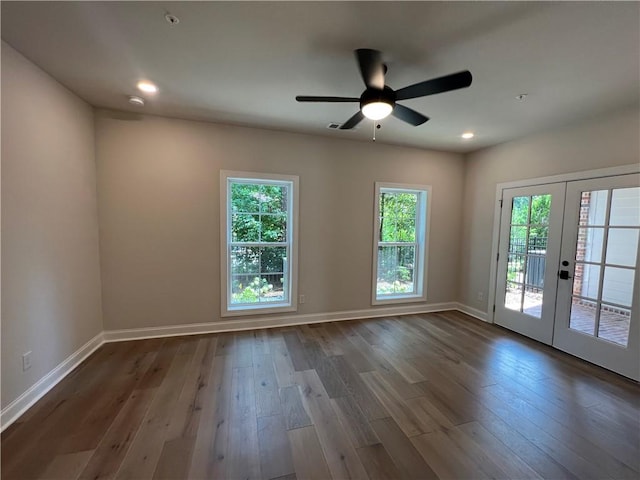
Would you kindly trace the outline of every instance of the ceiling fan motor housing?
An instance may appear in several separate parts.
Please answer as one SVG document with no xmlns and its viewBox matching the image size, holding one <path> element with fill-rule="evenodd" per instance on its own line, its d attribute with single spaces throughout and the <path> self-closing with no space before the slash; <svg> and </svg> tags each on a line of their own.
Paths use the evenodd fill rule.
<svg viewBox="0 0 640 480">
<path fill-rule="evenodd" d="M 384 86 L 383 90 L 380 90 L 372 88 L 367 88 L 363 93 L 360 98 L 360 107 L 361 109 L 367 104 L 380 102 L 389 104 L 393 108 L 396 102 L 396 95 L 394 90 L 387 86 Z"/>
</svg>

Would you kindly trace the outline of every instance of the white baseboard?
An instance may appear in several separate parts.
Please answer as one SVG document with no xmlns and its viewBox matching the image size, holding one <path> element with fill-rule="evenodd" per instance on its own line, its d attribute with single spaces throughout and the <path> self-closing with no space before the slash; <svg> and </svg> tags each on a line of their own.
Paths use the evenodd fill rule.
<svg viewBox="0 0 640 480">
<path fill-rule="evenodd" d="M 110 342 L 124 341 L 140 339 L 202 334 L 249 330 L 290 326 L 298 325 L 370 318 L 427 313 L 457 309 L 457 304 L 454 302 L 425 305 L 409 305 L 367 309 L 337 312 L 294 315 L 287 315 L 249 319 L 193 324 L 177 325 L 134 329 L 112 330 L 104 331 L 104 342 Z"/>
<path fill-rule="evenodd" d="M 206 323 L 104 331 L 97 335 L 61 363 L 0 412 L 0 423 L 2 432 L 14 422 L 26 411 L 104 343 L 153 338 L 239 331 L 349 320 L 419 314 L 453 310 L 458 310 L 486 322 L 488 314 L 456 302 L 425 305 L 407 305 L 337 312 L 279 316 Z"/>
<path fill-rule="evenodd" d="M 455 305 L 455 309 L 456 309 L 468 315 L 488 323 L 490 323 L 489 317 L 488 313 L 482 311 L 458 302 Z"/>
<path fill-rule="evenodd" d="M 103 333 L 101 332 L 90 340 L 67 358 L 37 382 L 0 412 L 0 419 L 1 431 L 3 431 L 14 422 L 27 410 L 55 386 L 104 343 L 103 337 Z"/>
</svg>

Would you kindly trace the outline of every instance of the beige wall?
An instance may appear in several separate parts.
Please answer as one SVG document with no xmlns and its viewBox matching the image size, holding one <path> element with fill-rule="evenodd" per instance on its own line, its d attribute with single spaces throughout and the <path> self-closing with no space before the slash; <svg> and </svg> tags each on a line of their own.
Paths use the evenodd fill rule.
<svg viewBox="0 0 640 480">
<path fill-rule="evenodd" d="M 90 106 L 76 97 L 9 46 L 2 42 L 2 189 L 2 402 L 3 408 L 102 330 L 94 144 L 93 112 Z M 31 369 L 22 372 L 22 353 L 33 351 Z"/>
<path fill-rule="evenodd" d="M 466 159 L 464 191 L 464 215 L 461 253 L 460 302 L 487 313 L 488 301 L 477 300 L 478 292 L 483 292 L 486 300 L 489 286 L 493 221 L 496 187 L 498 183 L 636 163 L 640 162 L 640 111 L 636 108 L 592 119 L 583 123 L 514 141 L 468 155 Z"/>
<path fill-rule="evenodd" d="M 371 308 L 373 201 L 374 181 L 432 184 L 433 188 L 429 270 L 428 303 L 455 301 L 458 289 L 458 244 L 461 228 L 461 191 L 463 184 L 463 160 L 461 155 L 255 129 L 146 116 L 136 117 L 120 113 L 97 111 L 96 126 L 104 320 L 105 330 L 220 321 L 219 173 L 220 169 L 300 175 L 299 293 L 306 295 L 306 303 L 299 306 L 298 314 Z"/>
</svg>

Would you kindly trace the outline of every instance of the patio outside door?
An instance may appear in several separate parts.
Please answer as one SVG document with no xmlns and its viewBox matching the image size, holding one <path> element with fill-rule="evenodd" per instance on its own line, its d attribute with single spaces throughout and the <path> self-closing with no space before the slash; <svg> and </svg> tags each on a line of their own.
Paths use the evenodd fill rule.
<svg viewBox="0 0 640 480">
<path fill-rule="evenodd" d="M 503 190 L 496 291 L 495 323 L 636 380 L 640 380 L 640 323 L 638 308 L 640 276 L 638 267 L 640 228 L 640 175 L 632 174 L 586 180 L 565 182 Z"/>
</svg>

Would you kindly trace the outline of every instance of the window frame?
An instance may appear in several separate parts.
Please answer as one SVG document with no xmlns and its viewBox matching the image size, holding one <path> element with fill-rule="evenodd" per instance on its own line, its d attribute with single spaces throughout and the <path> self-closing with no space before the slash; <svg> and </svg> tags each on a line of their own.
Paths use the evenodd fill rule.
<svg viewBox="0 0 640 480">
<path fill-rule="evenodd" d="M 254 315 L 297 311 L 298 255 L 298 237 L 299 177 L 294 175 L 285 175 L 238 171 L 220 170 L 220 236 L 221 310 L 221 317 Z M 288 186 L 290 195 L 287 207 L 287 243 L 289 247 L 289 255 L 287 268 L 288 278 L 287 286 L 288 292 L 288 302 L 275 302 L 271 304 L 258 303 L 254 306 L 249 304 L 237 305 L 231 305 L 232 281 L 230 258 L 232 242 L 231 221 L 231 183 L 262 183 Z"/>
<path fill-rule="evenodd" d="M 375 182 L 374 207 L 372 284 L 372 305 L 383 305 L 416 302 L 423 302 L 427 300 L 427 283 L 428 261 L 432 189 L 431 185 L 405 184 L 401 183 Z M 416 265 L 419 271 L 413 275 L 416 286 L 416 293 L 404 294 L 405 293 L 378 296 L 377 291 L 378 265 L 378 247 L 384 243 L 400 243 L 417 244 L 416 251 Z M 385 191 L 396 191 L 400 193 L 413 193 L 418 194 L 416 221 L 416 242 L 381 242 L 379 238 L 380 218 L 380 195 Z"/>
</svg>

